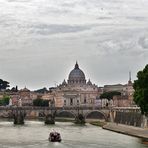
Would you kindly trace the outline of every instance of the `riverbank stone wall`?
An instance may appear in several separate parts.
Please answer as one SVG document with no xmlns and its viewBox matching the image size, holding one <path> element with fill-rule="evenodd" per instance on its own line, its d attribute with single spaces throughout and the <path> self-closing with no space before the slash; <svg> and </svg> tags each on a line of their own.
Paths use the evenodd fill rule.
<svg viewBox="0 0 148 148">
<path fill-rule="evenodd" d="M 143 118 L 141 114 L 142 113 L 132 112 L 123 112 L 117 111 L 115 115 L 114 122 L 117 123 L 128 125 L 139 127 L 141 127 L 143 122 Z"/>
</svg>

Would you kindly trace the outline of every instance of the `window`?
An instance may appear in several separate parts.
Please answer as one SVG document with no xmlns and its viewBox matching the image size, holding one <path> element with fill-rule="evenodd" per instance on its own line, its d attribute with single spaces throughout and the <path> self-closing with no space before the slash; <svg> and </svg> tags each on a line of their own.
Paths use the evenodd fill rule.
<svg viewBox="0 0 148 148">
<path fill-rule="evenodd" d="M 70 98 L 70 105 L 73 105 L 73 100 L 74 99 Z"/>
<path fill-rule="evenodd" d="M 86 96 L 84 99 L 84 104 L 86 104 Z"/>
</svg>

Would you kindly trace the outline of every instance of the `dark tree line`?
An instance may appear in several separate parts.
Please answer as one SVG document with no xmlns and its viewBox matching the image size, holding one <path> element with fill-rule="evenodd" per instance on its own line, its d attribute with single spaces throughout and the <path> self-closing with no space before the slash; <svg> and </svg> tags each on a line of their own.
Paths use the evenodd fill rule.
<svg viewBox="0 0 148 148">
<path fill-rule="evenodd" d="M 33 105 L 36 106 L 48 107 L 49 105 L 49 100 L 44 100 L 40 98 L 36 98 L 38 99 L 33 100 Z"/>
<path fill-rule="evenodd" d="M 121 93 L 116 91 L 112 91 L 108 92 L 105 92 L 102 94 L 100 96 L 101 99 L 105 98 L 109 100 L 113 99 L 113 96 L 117 96 L 117 95 L 121 96 Z"/>
</svg>

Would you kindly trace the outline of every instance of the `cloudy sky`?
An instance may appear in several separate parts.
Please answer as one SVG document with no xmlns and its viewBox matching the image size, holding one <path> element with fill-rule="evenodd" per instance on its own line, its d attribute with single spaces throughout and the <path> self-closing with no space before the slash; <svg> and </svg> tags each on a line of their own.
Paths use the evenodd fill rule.
<svg viewBox="0 0 148 148">
<path fill-rule="evenodd" d="M 99 86 L 107 84 L 127 83 L 128 79 L 128 74 L 130 70 L 132 74 L 132 79 L 136 79 L 136 72 L 144 68 L 144 67 L 148 62 L 148 0 L 0 0 L 0 78 L 4 79 L 10 82 L 11 86 L 17 85 L 21 88 L 26 86 L 31 89 L 54 86 L 60 83 L 65 79 L 67 80 L 69 72 L 73 69 L 76 59 L 78 62 L 80 67 L 84 72 L 86 76 L 86 79 L 90 79 Z"/>
</svg>

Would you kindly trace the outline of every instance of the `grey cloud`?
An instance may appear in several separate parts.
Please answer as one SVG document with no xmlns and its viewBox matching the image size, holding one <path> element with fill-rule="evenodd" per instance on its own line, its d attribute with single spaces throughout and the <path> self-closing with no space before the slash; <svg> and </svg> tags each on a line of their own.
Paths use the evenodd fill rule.
<svg viewBox="0 0 148 148">
<path fill-rule="evenodd" d="M 103 17 L 99 17 L 96 19 L 103 20 L 111 20 L 113 18 L 111 17 L 107 17 L 103 16 L 105 17 L 101 16 Z"/>
<path fill-rule="evenodd" d="M 37 24 L 33 24 L 33 22 L 27 23 L 29 22 L 23 21 L 19 21 L 10 17 L 7 17 L 7 19 L 3 18 L 4 19 L 0 19 L 0 27 L 7 29 L 11 29 L 9 30 L 13 31 L 13 29 L 17 30 L 17 32 L 19 31 L 23 31 L 24 33 L 26 32 L 30 34 L 34 33 L 36 34 L 45 35 L 49 35 L 63 33 L 75 33 L 84 31 L 89 30 L 97 24 L 87 25 L 76 25 L 54 24 L 49 24 L 45 23 L 45 24 L 38 22 Z"/>
<path fill-rule="evenodd" d="M 99 54 L 106 55 L 112 55 L 119 54 L 126 55 L 127 53 L 127 52 L 131 54 L 133 46 L 134 46 L 131 40 L 128 41 L 124 40 L 124 41 L 120 39 L 116 39 L 118 38 L 109 40 L 108 39 L 103 41 L 103 42 L 98 43 L 99 50 L 100 48 Z"/>
<path fill-rule="evenodd" d="M 138 42 L 141 47 L 145 49 L 148 49 L 148 37 L 141 37 Z"/>
<path fill-rule="evenodd" d="M 72 8 L 77 5 L 76 4 L 75 2 L 69 2 L 71 3 L 65 2 L 63 2 L 62 6 L 64 7 Z"/>
<path fill-rule="evenodd" d="M 17 20 L 11 16 L 7 15 L 1 15 L 0 18 L 0 26 L 5 27 L 11 27 L 12 25 L 17 23 Z"/>
<path fill-rule="evenodd" d="M 34 1 L 32 0 L 6 0 L 9 2 L 18 2 L 21 3 Z"/>
<path fill-rule="evenodd" d="M 75 33 L 91 29 L 91 26 L 87 26 L 71 25 L 59 25 L 55 24 L 51 25 L 41 24 L 39 25 L 35 25 L 28 27 L 30 29 L 30 33 L 34 33 L 44 35 L 54 34 L 63 33 Z"/>
<path fill-rule="evenodd" d="M 130 20 L 140 21 L 144 21 L 148 20 L 148 17 L 144 16 L 127 16 L 129 17 L 125 17 Z"/>
<path fill-rule="evenodd" d="M 47 14 L 60 15 L 71 14 L 72 12 L 73 11 L 69 8 L 65 7 L 62 8 L 64 9 L 61 9 L 58 7 L 47 6 L 46 9 L 39 9 L 39 13 L 42 14 Z"/>
<path fill-rule="evenodd" d="M 0 75 L 2 78 L 10 81 L 12 85 L 18 85 L 22 87 L 25 85 L 28 87 L 37 88 L 43 86 L 48 86 L 53 84 L 53 81 L 61 82 L 65 78 L 67 78 L 68 73 L 73 67 L 76 59 L 78 61 L 81 67 L 89 78 L 94 80 L 94 83 L 98 84 L 99 86 L 104 84 L 118 82 L 118 83 L 127 82 L 128 70 L 134 70 L 133 76 L 137 74 L 135 73 L 148 62 L 147 58 L 148 54 L 147 50 L 148 48 L 148 27 L 147 25 L 148 11 L 147 7 L 148 1 L 144 0 L 143 4 L 140 0 L 78 0 L 3 0 L 0 3 L 0 70 Z"/>
</svg>

